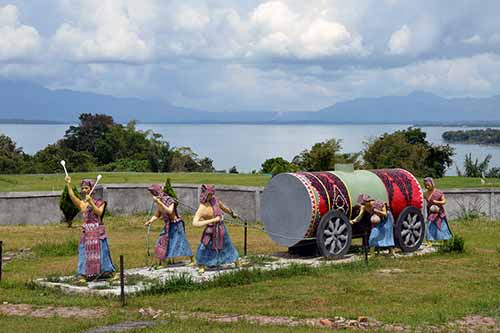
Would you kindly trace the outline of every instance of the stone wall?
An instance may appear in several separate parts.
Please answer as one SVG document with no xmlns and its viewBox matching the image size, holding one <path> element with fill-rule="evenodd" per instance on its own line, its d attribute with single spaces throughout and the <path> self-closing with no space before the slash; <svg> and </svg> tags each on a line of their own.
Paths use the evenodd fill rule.
<svg viewBox="0 0 500 333">
<path fill-rule="evenodd" d="M 46 224 L 62 221 L 62 215 L 59 209 L 59 200 L 60 192 L 0 192 L 0 225 L 39 224 Z M 96 190 L 96 197 L 101 197 L 108 201 L 108 211 L 115 215 L 123 215 L 149 212 L 152 206 L 152 200 L 150 195 L 147 191 L 148 184 L 106 184 Z M 500 189 L 455 189 L 444 191 L 448 201 L 446 208 L 450 217 L 455 218 L 463 215 L 465 211 L 476 211 L 492 218 L 500 218 Z M 263 188 L 240 186 L 225 186 L 219 185 L 216 190 L 219 198 L 241 216 L 249 221 L 259 220 L 260 215 L 260 205 Z M 185 213 L 190 212 L 198 206 L 199 186 L 194 184 L 174 184 L 173 186 L 182 204 L 179 209 Z"/>
</svg>

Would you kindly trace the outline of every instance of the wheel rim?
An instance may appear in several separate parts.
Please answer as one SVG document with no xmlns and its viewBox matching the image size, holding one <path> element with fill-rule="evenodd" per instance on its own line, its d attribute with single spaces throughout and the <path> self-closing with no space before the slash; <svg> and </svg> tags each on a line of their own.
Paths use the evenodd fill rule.
<svg viewBox="0 0 500 333">
<path fill-rule="evenodd" d="M 401 238 L 405 246 L 409 247 L 413 247 L 417 245 L 422 237 L 423 223 L 420 219 L 418 213 L 409 213 L 403 220 L 401 227 Z"/>
<path fill-rule="evenodd" d="M 345 249 L 348 244 L 348 229 L 344 222 L 343 222 L 341 218 L 337 217 L 329 220 L 323 232 L 324 238 L 324 245 L 327 250 L 331 255 L 335 255 L 341 253 Z"/>
</svg>

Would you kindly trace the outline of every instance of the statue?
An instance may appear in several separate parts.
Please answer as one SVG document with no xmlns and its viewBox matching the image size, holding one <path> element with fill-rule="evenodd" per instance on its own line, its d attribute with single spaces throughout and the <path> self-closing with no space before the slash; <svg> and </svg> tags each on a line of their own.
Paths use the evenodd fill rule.
<svg viewBox="0 0 500 333">
<path fill-rule="evenodd" d="M 368 242 L 369 248 L 389 248 L 389 253 L 393 255 L 393 247 L 395 246 L 393 229 L 394 219 L 392 214 L 388 209 L 386 203 L 374 200 L 365 194 L 361 194 L 358 198 L 358 203 L 360 206 L 360 211 L 357 217 L 351 221 L 352 224 L 360 222 L 365 216 L 370 219 L 371 229 Z"/>
<path fill-rule="evenodd" d="M 452 238 L 452 233 L 447 221 L 447 216 L 444 207 L 446 203 L 446 199 L 443 193 L 437 189 L 436 189 L 434 180 L 430 177 L 424 178 L 424 185 L 427 191 L 424 194 L 427 204 L 427 240 L 430 242 L 434 241 L 447 240 Z"/>
<path fill-rule="evenodd" d="M 173 264 L 176 257 L 190 257 L 191 261 L 191 265 L 194 265 L 192 250 L 186 237 L 184 221 L 177 211 L 177 202 L 170 196 L 163 192 L 163 187 L 159 184 L 154 184 L 147 189 L 150 192 L 157 207 L 156 212 L 144 225 L 148 226 L 158 219 L 163 218 L 164 222 L 164 226 L 155 245 L 155 255 L 159 260 L 159 268 L 161 268 L 165 259 L 169 260 Z"/>
<path fill-rule="evenodd" d="M 68 193 L 72 201 L 79 209 L 83 216 L 83 222 L 79 244 L 78 263 L 78 274 L 80 277 L 80 282 L 91 280 L 104 277 L 105 278 L 112 277 L 116 269 L 112 263 L 107 236 L 105 230 L 103 220 L 107 203 L 101 200 L 96 200 L 91 197 L 91 192 L 95 184 L 94 180 L 88 179 L 81 180 L 81 191 L 86 200 L 80 200 L 75 194 L 71 185 L 71 177 L 66 175 L 65 179 Z"/>
<path fill-rule="evenodd" d="M 193 225 L 196 227 L 205 227 L 201 239 L 196 256 L 196 260 L 199 266 L 199 272 L 203 273 L 206 267 L 214 267 L 224 264 L 235 263 L 236 268 L 240 266 L 239 255 L 230 238 L 226 227 L 224 223 L 223 212 L 227 213 L 234 218 L 238 217 L 232 210 L 224 205 L 215 195 L 215 187 L 212 185 L 202 185 L 199 199 L 200 203 L 199 207 L 193 219 Z"/>
</svg>

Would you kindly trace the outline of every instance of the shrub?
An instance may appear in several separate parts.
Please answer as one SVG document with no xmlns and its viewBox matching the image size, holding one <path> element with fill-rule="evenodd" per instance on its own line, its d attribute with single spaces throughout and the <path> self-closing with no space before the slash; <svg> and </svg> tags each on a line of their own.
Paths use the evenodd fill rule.
<svg viewBox="0 0 500 333">
<path fill-rule="evenodd" d="M 171 179 L 169 178 L 167 178 L 163 189 L 163 192 L 169 196 L 175 199 L 177 199 L 178 198 L 175 191 L 172 186 L 171 183 Z"/>
<path fill-rule="evenodd" d="M 68 227 L 71 227 L 73 219 L 75 218 L 80 211 L 78 207 L 73 203 L 69 195 L 67 186 L 65 186 L 60 199 L 60 208 L 64 216 L 64 222 L 68 224 Z M 75 185 L 73 185 L 73 191 L 78 198 L 81 199 L 81 197 Z"/>
<path fill-rule="evenodd" d="M 465 242 L 463 238 L 462 237 L 458 235 L 454 235 L 451 239 L 444 241 L 443 245 L 440 247 L 439 251 L 443 253 L 461 253 L 465 252 L 465 248 L 464 246 Z"/>
</svg>

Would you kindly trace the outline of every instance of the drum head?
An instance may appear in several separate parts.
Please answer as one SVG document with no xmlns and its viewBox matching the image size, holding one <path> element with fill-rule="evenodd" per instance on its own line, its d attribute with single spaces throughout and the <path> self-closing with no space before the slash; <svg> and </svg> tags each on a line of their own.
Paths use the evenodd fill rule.
<svg viewBox="0 0 500 333">
<path fill-rule="evenodd" d="M 261 218 L 264 224 L 265 230 L 274 241 L 284 246 L 290 247 L 296 244 L 303 239 L 311 222 L 313 210 L 310 196 L 304 184 L 293 174 L 284 173 L 276 176 L 268 183 L 264 190 L 261 205 Z"/>
</svg>

